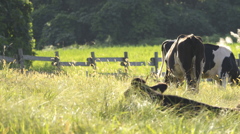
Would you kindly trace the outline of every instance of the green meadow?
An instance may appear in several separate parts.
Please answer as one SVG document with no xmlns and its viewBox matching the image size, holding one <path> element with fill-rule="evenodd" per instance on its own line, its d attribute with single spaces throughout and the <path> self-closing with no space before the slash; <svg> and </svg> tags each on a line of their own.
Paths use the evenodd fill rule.
<svg viewBox="0 0 240 134">
<path fill-rule="evenodd" d="M 74 66 L 68 67 L 63 67 L 59 70 L 52 66 L 50 62 L 33 61 L 33 65 L 22 75 L 18 69 L 10 68 L 8 63 L 4 64 L 3 68 L 0 72 L 0 116 L 0 132 L 3 134 L 10 134 L 14 133 L 19 134 L 54 134 L 58 133 L 65 134 L 94 134 L 98 133 L 103 134 L 183 134 L 226 134 L 236 134 L 240 133 L 240 112 L 224 112 L 218 115 L 214 114 L 209 111 L 202 111 L 197 115 L 191 115 L 191 111 L 179 115 L 172 109 L 163 110 L 157 105 L 146 99 L 140 98 L 136 98 L 129 100 L 123 97 L 123 93 L 129 88 L 132 77 L 141 77 L 145 79 L 149 76 L 147 82 L 150 86 L 156 84 L 155 77 L 151 76 L 151 66 L 129 67 L 128 76 L 117 75 L 117 76 L 101 74 L 99 73 L 116 73 L 120 70 L 124 70 L 119 62 L 107 63 L 97 62 L 97 70 L 94 70 L 90 67 L 78 67 Z M 71 47 L 59 49 L 47 49 L 36 52 L 38 56 L 54 57 L 54 52 L 58 50 L 61 61 L 71 62 L 75 61 L 80 62 L 84 62 L 89 57 L 91 52 L 95 52 L 96 57 L 123 57 L 123 52 L 128 52 L 130 61 L 135 62 L 143 61 L 148 63 L 151 57 L 154 57 L 154 52 L 158 52 L 161 58 L 160 45 L 148 46 L 150 45 L 102 47 L 98 46 L 85 46 L 75 45 Z M 202 80 L 200 84 L 200 92 L 197 94 L 193 94 L 185 90 L 185 85 L 177 88 L 171 84 L 164 94 L 177 95 L 205 103 L 216 106 L 234 108 L 240 103 L 240 88 L 236 86 L 232 87 L 229 84 L 226 89 L 220 87 L 214 83 Z M 240 44 L 229 44 L 236 57 L 240 52 Z M 94 75 L 87 76 L 87 72 Z"/>
</svg>

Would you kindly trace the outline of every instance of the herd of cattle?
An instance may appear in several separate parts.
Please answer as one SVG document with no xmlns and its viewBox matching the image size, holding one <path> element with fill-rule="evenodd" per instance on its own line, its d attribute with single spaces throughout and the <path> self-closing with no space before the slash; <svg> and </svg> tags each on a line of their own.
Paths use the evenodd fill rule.
<svg viewBox="0 0 240 134">
<path fill-rule="evenodd" d="M 166 66 L 165 83 L 169 84 L 173 82 L 178 84 L 183 82 L 186 78 L 187 86 L 192 89 L 198 91 L 199 81 L 200 83 L 200 78 L 210 78 L 215 79 L 218 83 L 224 87 L 225 87 L 229 80 L 233 86 L 233 84 L 239 85 L 240 81 L 240 72 L 236 63 L 236 59 L 230 49 L 225 46 L 220 46 L 209 44 L 203 44 L 201 38 L 192 34 L 188 35 L 182 35 L 178 36 L 176 40 L 168 40 L 162 43 L 162 59 L 166 62 Z M 161 74 L 164 63 L 164 61 L 158 73 L 158 77 Z"/>
<path fill-rule="evenodd" d="M 158 74 L 159 77 L 161 73 L 165 62 L 166 64 L 166 72 L 164 78 L 164 83 L 160 83 L 154 86 L 148 86 L 144 80 L 140 78 L 134 78 L 131 82 L 131 88 L 124 92 L 125 97 L 128 97 L 133 94 L 138 95 L 145 96 L 149 98 L 153 101 L 159 103 L 163 106 L 171 107 L 180 110 L 187 111 L 191 110 L 196 112 L 200 110 L 205 109 L 219 113 L 221 110 L 228 111 L 240 111 L 240 105 L 235 109 L 225 108 L 213 106 L 192 100 L 185 98 L 173 95 L 164 95 L 163 93 L 167 88 L 170 83 L 181 84 L 185 79 L 187 87 L 194 91 L 198 92 L 199 88 L 200 78 L 211 78 L 216 80 L 220 85 L 226 87 L 227 82 L 231 82 L 231 84 L 240 85 L 240 73 L 234 56 L 230 49 L 225 46 L 220 46 L 209 44 L 203 44 L 202 39 L 198 36 L 192 35 L 181 35 L 175 40 L 168 40 L 162 43 L 162 54 L 163 62 Z M 156 91 L 160 89 L 160 92 Z"/>
</svg>

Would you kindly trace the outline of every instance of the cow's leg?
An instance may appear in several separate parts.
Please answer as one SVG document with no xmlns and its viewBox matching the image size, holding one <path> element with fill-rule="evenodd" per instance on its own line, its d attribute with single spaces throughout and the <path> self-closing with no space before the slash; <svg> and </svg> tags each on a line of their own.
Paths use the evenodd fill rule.
<svg viewBox="0 0 240 134">
<path fill-rule="evenodd" d="M 221 80 L 222 84 L 221 84 L 225 89 L 227 84 L 227 79 L 228 78 L 224 77 L 221 79 L 222 81 Z"/>
<path fill-rule="evenodd" d="M 176 84 L 177 89 L 178 87 L 183 85 L 184 84 L 183 80 L 184 82 L 184 77 L 183 79 L 179 79 L 175 77 L 174 80 L 175 80 L 177 85 Z"/>
<path fill-rule="evenodd" d="M 179 81 L 177 82 L 181 82 L 185 79 L 187 82 L 187 88 L 186 86 L 187 90 L 189 85 L 190 87 L 191 83 L 191 62 L 189 62 L 189 60 L 191 61 L 191 58 L 188 58 L 190 57 L 182 54 L 176 53 L 178 54 L 174 54 L 174 59 L 177 64 L 175 64 L 174 68 L 175 74 L 173 75 L 178 76 L 177 80 Z M 184 78 L 179 78 L 182 77 Z"/>
<path fill-rule="evenodd" d="M 194 88 L 196 88 L 194 82 L 195 84 L 195 79 L 191 78 L 194 76 L 192 72 L 193 63 L 194 61 L 195 63 L 195 60 L 193 61 L 194 55 L 190 54 L 192 53 L 191 46 L 190 46 L 187 48 L 186 44 L 179 44 L 178 48 L 178 52 L 175 58 L 177 63 L 181 66 L 178 67 L 180 67 L 183 73 L 187 83 L 187 89 L 190 88 L 196 89 Z"/>
<path fill-rule="evenodd" d="M 182 69 L 182 71 L 185 73 L 183 73 L 185 76 L 185 78 L 187 82 L 187 88 L 196 88 L 194 82 L 195 84 L 195 79 L 193 79 L 194 74 L 193 76 L 192 71 L 193 73 L 192 68 L 193 70 L 192 65 L 192 61 L 191 57 L 187 56 L 189 57 L 186 57 L 182 56 L 184 57 L 179 56 L 181 63 L 180 61 Z"/>
<path fill-rule="evenodd" d="M 169 79 L 170 75 L 169 77 L 170 74 L 168 70 L 169 69 L 166 69 L 166 73 L 164 77 L 164 82 L 169 85 L 170 83 L 170 77 Z"/>
<path fill-rule="evenodd" d="M 199 85 L 201 77 L 201 75 L 203 71 L 204 63 L 204 59 L 203 55 L 199 54 L 199 55 L 201 55 L 196 57 L 194 65 L 196 65 L 192 68 L 194 68 L 194 72 L 195 76 L 194 77 L 196 86 L 195 84 L 195 87 L 198 91 L 199 87 Z"/>
<path fill-rule="evenodd" d="M 176 88 L 178 88 L 178 87 L 183 85 L 183 80 L 185 79 L 178 78 L 173 75 L 171 75 L 167 78 L 169 78 L 170 83 L 172 83 L 176 85 Z"/>
<path fill-rule="evenodd" d="M 176 84 L 177 89 L 179 85 L 178 81 L 179 82 L 178 78 L 176 78 L 176 77 L 172 75 L 171 71 L 167 70 L 166 71 L 166 75 L 165 73 L 164 82 L 169 85 L 170 85 L 171 83 Z"/>
<path fill-rule="evenodd" d="M 219 76 L 221 75 L 215 75 L 217 76 L 213 76 L 212 79 L 214 79 L 217 85 L 221 85 L 221 81 Z"/>
<path fill-rule="evenodd" d="M 226 88 L 227 82 L 228 74 L 224 73 L 221 75 L 220 81 L 220 85 L 225 88 Z"/>
<path fill-rule="evenodd" d="M 193 78 L 191 74 L 186 74 L 187 80 L 188 85 L 191 90 L 199 92 L 198 91 L 197 81 L 194 77 Z"/>
</svg>

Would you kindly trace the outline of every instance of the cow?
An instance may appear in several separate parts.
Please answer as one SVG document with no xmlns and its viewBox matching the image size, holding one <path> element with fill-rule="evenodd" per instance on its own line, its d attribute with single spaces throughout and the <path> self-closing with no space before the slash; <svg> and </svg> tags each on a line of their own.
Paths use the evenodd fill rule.
<svg viewBox="0 0 240 134">
<path fill-rule="evenodd" d="M 134 78 L 131 83 L 132 88 L 130 88 L 124 92 L 124 96 L 127 97 L 131 95 L 132 94 L 136 94 L 137 92 L 136 91 L 136 87 L 137 89 L 139 85 L 138 84 L 134 84 L 135 82 L 143 84 L 141 85 L 144 86 L 148 88 L 152 88 L 150 89 L 157 91 L 159 90 L 161 93 L 165 92 L 165 91 L 168 87 L 166 83 L 159 83 L 153 86 L 150 86 L 152 87 L 146 85 L 146 81 L 140 78 Z M 138 93 L 141 93 L 141 91 L 139 92 Z M 142 92 L 142 94 L 143 93 L 145 92 Z"/>
<path fill-rule="evenodd" d="M 181 112 L 180 113 L 189 111 L 193 113 L 197 113 L 201 111 L 202 110 L 208 110 L 214 112 L 219 113 L 223 111 L 239 111 L 239 109 L 237 108 L 227 108 L 214 106 L 210 105 L 200 102 L 182 97 L 174 95 L 166 95 L 162 93 L 166 90 L 167 85 L 163 83 L 159 84 L 158 84 L 160 88 L 161 93 L 153 89 L 149 86 L 146 83 L 143 79 L 139 78 L 133 78 L 131 82 L 131 86 L 128 90 L 124 92 L 124 96 L 127 98 L 131 97 L 131 95 L 136 94 L 141 96 L 139 97 L 144 97 L 148 98 L 153 102 L 157 104 L 159 104 L 165 108 L 173 108 L 179 112 Z M 131 93 L 130 91 L 131 89 Z"/>
<path fill-rule="evenodd" d="M 212 78 L 216 80 L 219 85 L 221 85 L 226 88 L 227 80 L 228 79 L 233 84 L 238 84 L 240 80 L 240 72 L 236 63 L 236 60 L 231 50 L 225 46 L 219 46 L 211 44 L 204 44 L 205 48 L 206 62 L 204 66 L 204 68 L 202 78 Z"/>
<path fill-rule="evenodd" d="M 169 50 L 165 51 L 162 48 L 162 57 L 164 62 L 165 60 L 166 64 L 166 70 L 165 81 L 167 84 L 170 80 L 169 79 L 171 75 L 173 77 L 171 78 L 176 78 L 177 80 L 182 82 L 185 78 L 187 82 L 187 88 L 190 88 L 189 87 L 197 92 L 198 92 L 198 90 L 201 74 L 202 73 L 205 60 L 204 50 L 204 46 L 200 37 L 199 37 L 192 34 L 188 35 L 179 35 L 177 39 L 172 43 L 171 47 L 169 47 L 165 48 Z M 162 67 L 158 73 L 158 75 L 161 73 L 164 63 L 163 61 Z"/>
<path fill-rule="evenodd" d="M 230 49 L 225 46 L 219 46 L 211 44 L 204 44 L 205 51 L 204 49 L 204 51 L 206 59 L 202 75 L 202 78 L 211 78 L 217 81 L 218 84 L 226 88 L 227 81 L 227 77 L 229 80 L 232 84 L 230 85 L 235 85 L 240 83 L 240 72 L 236 63 L 235 57 L 234 56 Z M 169 51 L 175 40 L 167 40 L 162 43 L 162 48 L 161 46 L 162 52 L 162 57 L 165 57 L 166 53 Z M 174 76 L 170 75 L 167 76 L 165 76 L 165 82 L 167 83 L 174 82 L 172 83 L 177 83 L 178 86 L 181 82 L 177 80 Z"/>
</svg>

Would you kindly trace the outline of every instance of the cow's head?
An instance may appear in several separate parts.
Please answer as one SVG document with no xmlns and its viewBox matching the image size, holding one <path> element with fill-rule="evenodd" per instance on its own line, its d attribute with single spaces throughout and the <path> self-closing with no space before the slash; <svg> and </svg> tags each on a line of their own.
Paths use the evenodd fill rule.
<svg viewBox="0 0 240 134">
<path fill-rule="evenodd" d="M 131 86 L 128 90 L 124 92 L 125 97 L 126 97 L 132 94 L 140 94 L 146 96 L 144 95 L 149 95 L 151 91 L 152 93 L 153 89 L 154 91 L 159 90 L 160 90 L 162 94 L 167 88 L 167 85 L 164 83 L 159 83 L 151 87 L 147 85 L 146 86 L 146 81 L 140 78 L 134 78 L 131 82 Z"/>
<path fill-rule="evenodd" d="M 146 83 L 146 81 L 140 78 L 135 78 L 131 81 L 131 85 L 133 88 L 137 88 L 145 85 Z"/>
</svg>

